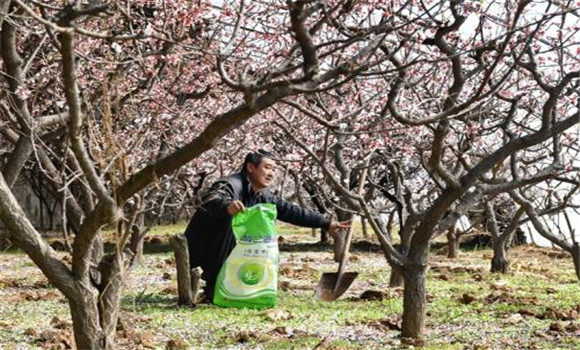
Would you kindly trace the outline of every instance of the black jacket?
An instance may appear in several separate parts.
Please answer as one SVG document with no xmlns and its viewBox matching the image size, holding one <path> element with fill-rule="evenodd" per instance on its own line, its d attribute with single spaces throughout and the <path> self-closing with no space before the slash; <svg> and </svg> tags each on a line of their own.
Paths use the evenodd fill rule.
<svg viewBox="0 0 580 350">
<path fill-rule="evenodd" d="M 247 207 L 260 203 L 272 203 L 276 205 L 278 220 L 301 226 L 316 228 L 328 228 L 330 221 L 320 214 L 288 202 L 273 194 L 267 189 L 254 193 L 245 173 L 237 173 L 220 180 L 213 184 L 209 190 L 203 195 L 202 204 L 194 214 L 185 232 L 188 242 L 191 269 L 200 265 L 203 270 L 202 278 L 206 281 L 206 295 L 212 299 L 217 276 L 223 263 L 233 249 L 236 243 L 231 227 L 231 216 L 227 213 L 226 208 L 232 200 L 240 200 Z"/>
</svg>

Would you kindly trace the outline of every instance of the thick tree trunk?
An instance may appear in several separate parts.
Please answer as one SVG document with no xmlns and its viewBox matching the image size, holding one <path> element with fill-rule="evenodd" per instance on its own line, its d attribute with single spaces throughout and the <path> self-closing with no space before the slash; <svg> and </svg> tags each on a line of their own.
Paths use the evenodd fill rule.
<svg viewBox="0 0 580 350">
<path fill-rule="evenodd" d="M 77 349 L 98 350 L 103 349 L 107 350 L 114 349 L 114 332 L 107 335 L 101 326 L 99 320 L 99 309 L 97 303 L 98 296 L 89 295 L 90 292 L 88 292 L 81 302 L 77 303 L 73 301 L 69 301 L 73 326 L 75 341 Z"/>
<path fill-rule="evenodd" d="M 125 264 L 132 259 L 126 254 L 118 254 L 114 253 L 106 255 L 101 261 L 99 267 L 101 282 L 97 288 L 85 288 L 78 284 L 80 297 L 69 301 L 75 336 L 75 340 L 78 349 L 115 349 L 115 339 L 122 294 L 126 274 L 130 267 Z"/>
<path fill-rule="evenodd" d="M 426 312 L 426 289 L 425 285 L 426 279 L 426 267 L 419 264 L 410 264 L 405 266 L 403 274 L 404 278 L 404 301 L 402 327 L 402 338 L 422 338 L 423 330 Z"/>
<path fill-rule="evenodd" d="M 506 245 L 504 240 L 493 241 L 493 248 L 494 254 L 491 261 L 491 272 L 505 274 L 509 272 L 509 261 L 507 258 L 507 254 L 505 245 Z"/>
<path fill-rule="evenodd" d="M 456 231 L 454 227 L 452 227 L 447 231 L 448 247 L 448 252 L 447 257 L 451 259 L 453 259 L 457 258 L 459 250 L 459 238 Z"/>
<path fill-rule="evenodd" d="M 114 344 L 114 337 L 117 327 L 121 302 L 122 293 L 125 283 L 124 283 L 126 274 L 130 267 L 125 265 L 125 261 L 130 261 L 128 254 L 109 254 L 103 258 L 99 266 L 102 277 L 102 281 L 99 287 L 100 292 L 98 305 L 100 314 L 99 320 L 104 333 L 107 338 L 107 342 Z"/>
</svg>

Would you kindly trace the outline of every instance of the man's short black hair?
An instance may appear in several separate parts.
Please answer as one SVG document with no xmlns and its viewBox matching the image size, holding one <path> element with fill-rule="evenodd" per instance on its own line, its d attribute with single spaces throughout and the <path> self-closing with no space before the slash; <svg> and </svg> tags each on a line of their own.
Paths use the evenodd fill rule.
<svg viewBox="0 0 580 350">
<path fill-rule="evenodd" d="M 246 168 L 249 163 L 256 165 L 254 166 L 259 166 L 263 158 L 274 159 L 274 156 L 275 157 L 273 153 L 262 149 L 257 150 L 259 151 L 253 152 L 249 152 L 246 156 L 244 160 L 244 162 L 242 166 L 242 172 L 246 172 Z"/>
</svg>

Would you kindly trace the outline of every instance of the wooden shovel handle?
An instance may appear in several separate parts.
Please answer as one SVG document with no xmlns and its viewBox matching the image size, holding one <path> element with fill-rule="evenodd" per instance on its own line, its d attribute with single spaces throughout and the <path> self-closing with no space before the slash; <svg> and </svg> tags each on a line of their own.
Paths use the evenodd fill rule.
<svg viewBox="0 0 580 350">
<path fill-rule="evenodd" d="M 350 248 L 351 240 L 352 240 L 354 221 L 353 223 L 354 215 L 351 219 L 351 224 L 347 232 L 343 250 L 339 264 L 339 266 L 336 283 L 334 289 L 334 293 L 340 285 L 344 272 Z M 370 159 L 371 152 L 365 161 L 365 166 L 359 180 L 359 185 L 357 191 L 358 195 L 362 196 L 363 191 L 368 171 L 368 167 Z"/>
<path fill-rule="evenodd" d="M 339 264 L 339 266 L 336 283 L 334 289 L 335 291 L 338 287 L 342 279 L 344 272 L 349 253 L 350 246 L 352 238 L 353 231 L 353 223 L 351 223 L 351 225 L 348 230 L 346 236 L 343 250 Z"/>
</svg>

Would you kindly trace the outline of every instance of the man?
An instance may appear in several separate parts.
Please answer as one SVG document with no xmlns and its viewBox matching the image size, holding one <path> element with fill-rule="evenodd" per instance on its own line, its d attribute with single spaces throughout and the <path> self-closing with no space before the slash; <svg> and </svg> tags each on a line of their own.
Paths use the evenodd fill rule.
<svg viewBox="0 0 580 350">
<path fill-rule="evenodd" d="M 349 228 L 350 222 L 342 222 L 330 221 L 320 214 L 291 203 L 284 200 L 270 192 L 267 187 L 271 184 L 275 176 L 276 165 L 271 153 L 261 150 L 257 152 L 251 152 L 246 155 L 241 172 L 229 176 L 219 180 L 203 195 L 203 202 L 192 218 L 186 230 L 191 268 L 199 266 L 203 269 L 202 277 L 206 282 L 205 295 L 212 301 L 213 297 L 217 276 L 225 260 L 233 249 L 236 243 L 231 227 L 232 217 L 246 208 L 259 203 L 272 203 L 276 205 L 278 219 L 296 225 L 315 228 L 326 228 L 333 237 L 339 229 Z"/>
</svg>

